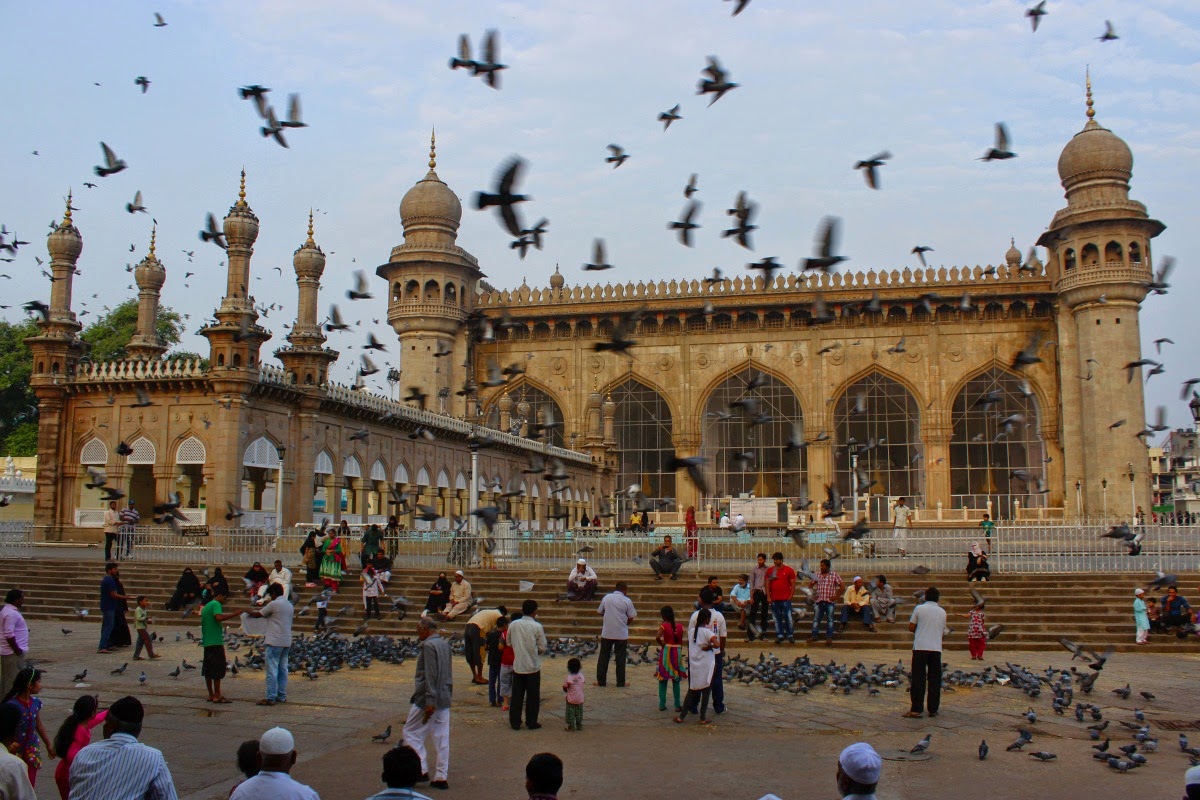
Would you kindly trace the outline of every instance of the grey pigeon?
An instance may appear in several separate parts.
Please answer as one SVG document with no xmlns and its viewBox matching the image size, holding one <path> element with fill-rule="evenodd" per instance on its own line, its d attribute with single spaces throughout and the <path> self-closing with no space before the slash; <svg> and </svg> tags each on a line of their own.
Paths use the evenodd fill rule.
<svg viewBox="0 0 1200 800">
<path fill-rule="evenodd" d="M 925 752 L 928 748 L 931 740 L 932 734 L 925 734 L 925 737 L 918 742 L 909 752 L 913 754 Z"/>
</svg>

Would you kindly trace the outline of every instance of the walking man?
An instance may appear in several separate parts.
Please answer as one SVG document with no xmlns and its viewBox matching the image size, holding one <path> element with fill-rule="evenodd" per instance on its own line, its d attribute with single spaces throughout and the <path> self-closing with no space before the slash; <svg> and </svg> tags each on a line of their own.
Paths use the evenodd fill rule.
<svg viewBox="0 0 1200 800">
<path fill-rule="evenodd" d="M 814 643 L 818 640 L 821 619 L 826 617 L 826 645 L 832 645 L 834 634 L 834 612 L 837 599 L 843 588 L 843 582 L 839 575 L 831 570 L 831 560 L 823 559 L 820 563 L 820 571 L 816 578 L 810 582 L 810 586 L 814 591 L 813 599 L 815 612 L 811 635 L 807 642 Z"/>
<path fill-rule="evenodd" d="M 893 540 L 902 558 L 907 556 L 907 536 L 914 510 L 906 505 L 905 498 L 899 497 L 894 508 L 894 517 Z"/>
<path fill-rule="evenodd" d="M 6 696 L 11 688 L 18 672 L 26 666 L 29 643 L 29 629 L 20 611 L 23 605 L 24 593 L 22 589 L 14 588 L 8 591 L 5 597 L 5 604 L 0 610 L 0 697 Z"/>
<path fill-rule="evenodd" d="M 794 629 L 792 615 L 792 598 L 794 594 L 797 575 L 794 569 L 783 563 L 783 553 L 778 551 L 772 554 L 773 566 L 767 573 L 766 578 L 767 590 L 775 623 L 775 640 L 777 644 L 782 642 L 785 635 L 790 643 L 794 643 Z"/>
<path fill-rule="evenodd" d="M 105 545 L 105 553 L 104 557 L 106 563 L 112 560 L 113 552 L 113 547 L 117 540 L 120 527 L 120 515 L 118 510 L 116 501 L 114 500 L 109 502 L 104 514 L 103 526 Z"/>
<path fill-rule="evenodd" d="M 688 641 L 691 641 L 696 627 L 700 610 L 706 609 L 710 610 L 710 620 L 707 626 L 715 636 L 711 639 L 715 660 L 711 684 L 711 694 L 715 713 L 720 714 L 725 712 L 723 685 L 723 671 L 724 655 L 727 639 L 727 622 L 723 614 L 715 607 L 716 595 L 708 586 L 701 589 L 699 597 L 701 608 L 691 615 L 688 627 Z M 698 708 L 694 706 L 688 713 L 698 713 Z"/>
<path fill-rule="evenodd" d="M 751 571 L 749 582 L 752 602 L 747 625 L 747 634 L 749 641 L 754 641 L 756 637 L 761 637 L 765 635 L 770 604 L 767 593 L 767 580 L 768 568 L 766 562 L 767 558 L 765 553 L 758 553 L 756 565 Z"/>
<path fill-rule="evenodd" d="M 265 697 L 256 703 L 261 706 L 269 706 L 286 702 L 290 648 L 292 643 L 292 626 L 295 608 L 285 595 L 284 584 L 272 583 L 266 587 L 270 601 L 257 610 L 249 611 L 249 616 L 267 619 L 267 625 L 264 637 L 266 669 L 265 684 Z"/>
<path fill-rule="evenodd" d="M 543 727 L 538 721 L 540 702 L 540 678 L 541 654 L 546 652 L 548 646 L 543 626 L 536 619 L 538 604 L 534 599 L 526 599 L 522 605 L 522 617 L 509 625 L 509 644 L 514 654 L 512 681 L 512 694 L 510 700 L 509 722 L 513 730 L 519 730 L 522 722 L 522 706 L 524 706 L 525 726 L 532 731 Z"/>
<path fill-rule="evenodd" d="M 430 787 L 448 790 L 448 771 L 450 751 L 450 711 L 452 692 L 452 656 L 449 643 L 438 634 L 436 622 L 427 616 L 418 619 L 418 636 L 420 647 L 416 664 L 414 690 L 411 699 L 411 706 L 403 730 L 404 742 L 419 755 L 423 780 L 429 776 L 429 767 L 425 745 L 426 737 L 432 736 L 437 752 L 437 762 Z"/>
<path fill-rule="evenodd" d="M 227 670 L 227 658 L 224 643 L 224 632 L 222 622 L 240 616 L 241 610 L 224 611 L 222 603 L 227 597 L 228 588 L 224 583 L 213 584 L 213 599 L 204 606 L 200 614 L 202 635 L 201 640 L 203 655 L 201 671 L 209 695 L 207 701 L 220 704 L 228 704 L 232 701 L 224 697 L 221 691 L 221 683 Z"/>
<path fill-rule="evenodd" d="M 616 687 L 621 688 L 626 687 L 626 658 L 629 635 L 629 625 L 636 617 L 636 609 L 627 594 L 628 590 L 626 582 L 622 581 L 616 584 L 614 591 L 606 595 L 599 604 L 598 612 L 603 617 L 600 647 L 597 664 L 596 686 L 605 687 L 610 656 L 616 655 Z"/>
<path fill-rule="evenodd" d="M 101 580 L 100 595 L 100 609 L 102 613 L 102 623 L 98 653 L 104 654 L 111 653 L 110 640 L 118 615 L 122 609 L 121 602 L 128 602 L 131 598 L 121 593 L 118 564 L 108 561 L 105 568 L 106 576 Z"/>
<path fill-rule="evenodd" d="M 939 711 L 942 677 L 942 640 L 947 618 L 946 611 L 937 604 L 941 594 L 936 587 L 930 587 L 925 592 L 924 601 L 913 610 L 908 627 L 914 634 L 911 669 L 911 709 L 902 716 L 910 718 L 920 718 L 927 706 L 930 717 L 936 717 Z"/>
</svg>

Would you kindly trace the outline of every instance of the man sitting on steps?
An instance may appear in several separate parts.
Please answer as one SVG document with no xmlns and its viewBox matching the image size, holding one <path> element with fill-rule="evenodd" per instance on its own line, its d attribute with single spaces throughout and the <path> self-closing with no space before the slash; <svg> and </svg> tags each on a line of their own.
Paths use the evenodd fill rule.
<svg viewBox="0 0 1200 800">
<path fill-rule="evenodd" d="M 679 571 L 684 561 L 677 551 L 672 547 L 672 539 L 669 535 L 664 537 L 663 544 L 654 550 L 650 559 L 650 565 L 657 579 L 661 581 L 664 573 L 669 575 L 671 580 L 676 580 Z"/>
</svg>

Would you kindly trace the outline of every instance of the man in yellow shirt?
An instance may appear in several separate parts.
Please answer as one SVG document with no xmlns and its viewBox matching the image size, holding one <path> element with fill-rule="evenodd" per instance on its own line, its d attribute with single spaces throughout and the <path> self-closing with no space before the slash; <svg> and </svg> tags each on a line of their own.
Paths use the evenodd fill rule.
<svg viewBox="0 0 1200 800">
<path fill-rule="evenodd" d="M 844 630 L 847 626 L 851 615 L 860 615 L 867 630 L 875 632 L 874 615 L 870 599 L 870 594 L 865 587 L 861 576 L 855 576 L 851 585 L 845 590 L 840 625 L 840 629 Z"/>
<path fill-rule="evenodd" d="M 464 656 L 468 665 L 472 670 L 472 683 L 486 685 L 487 681 L 483 676 L 484 654 L 484 644 L 487 636 L 496 626 L 498 620 L 507 615 L 507 610 L 503 605 L 496 608 L 480 610 L 470 617 L 466 625 L 463 636 L 464 644 Z"/>
</svg>

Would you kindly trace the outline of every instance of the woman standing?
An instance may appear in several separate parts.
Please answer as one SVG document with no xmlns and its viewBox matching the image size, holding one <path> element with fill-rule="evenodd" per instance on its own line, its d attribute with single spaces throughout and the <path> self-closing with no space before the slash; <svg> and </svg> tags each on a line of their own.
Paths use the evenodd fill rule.
<svg viewBox="0 0 1200 800">
<path fill-rule="evenodd" d="M 42 673 L 32 667 L 25 667 L 17 673 L 14 683 L 7 696 L 3 698 L 3 703 L 13 705 L 19 710 L 21 717 L 15 740 L 9 752 L 23 760 L 27 766 L 30 784 L 36 786 L 37 772 L 41 765 L 41 760 L 38 747 L 39 738 L 45 746 L 48 758 L 52 759 L 56 757 L 53 744 L 46 732 L 40 717 L 42 702 L 36 695 L 40 693 Z"/>
<path fill-rule="evenodd" d="M 371 524 L 364 533 L 361 540 L 362 545 L 360 553 L 360 565 L 364 568 L 373 562 L 375 555 L 381 551 L 381 545 L 383 541 L 383 535 L 381 530 L 377 524 Z"/>
<path fill-rule="evenodd" d="M 689 506 L 686 511 L 685 522 L 685 537 L 686 555 L 688 559 L 695 559 L 698 548 L 698 526 L 696 518 L 694 506 Z"/>
<path fill-rule="evenodd" d="M 1144 589 L 1139 588 L 1135 590 L 1135 599 L 1133 603 L 1133 607 L 1136 629 L 1136 638 L 1135 640 L 1137 645 L 1144 645 L 1148 644 L 1150 628 L 1150 622 L 1147 610 L 1147 605 L 1144 599 L 1145 592 Z"/>
<path fill-rule="evenodd" d="M 317 529 L 310 531 L 300 549 L 306 573 L 306 589 L 315 587 L 319 578 L 319 570 L 321 562 L 321 552 L 317 542 Z"/>
<path fill-rule="evenodd" d="M 712 641 L 716 636 L 708 626 L 711 620 L 711 611 L 705 607 L 699 611 L 689 645 L 688 673 L 689 677 L 689 688 L 679 713 L 673 720 L 677 723 L 682 723 L 691 709 L 699 703 L 700 725 L 712 724 L 707 718 L 708 705 L 711 694 L 711 686 L 715 665 L 715 658 Z"/>
<path fill-rule="evenodd" d="M 655 639 L 661 647 L 656 672 L 659 683 L 659 711 L 666 711 L 666 695 L 667 683 L 671 682 L 673 690 L 674 708 L 676 713 L 681 712 L 680 691 L 680 681 L 688 676 L 682 666 L 681 648 L 684 641 L 684 627 L 676 621 L 672 606 L 663 606 L 660 612 L 663 621 Z"/>
<path fill-rule="evenodd" d="M 327 534 L 322 545 L 323 556 L 319 571 L 320 577 L 325 585 L 334 593 L 338 593 L 346 562 L 347 540 L 344 534 L 349 534 L 348 524 L 343 520 L 340 527 Z"/>
<path fill-rule="evenodd" d="M 397 554 L 400 532 L 400 524 L 397 515 L 390 515 L 384 531 L 386 547 L 389 559 L 394 560 Z"/>
</svg>

